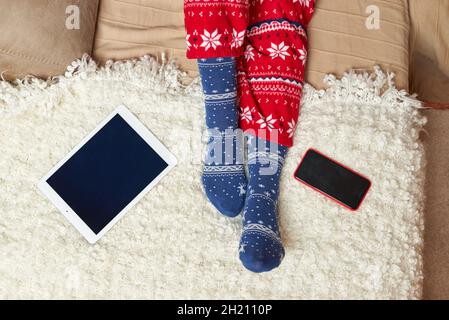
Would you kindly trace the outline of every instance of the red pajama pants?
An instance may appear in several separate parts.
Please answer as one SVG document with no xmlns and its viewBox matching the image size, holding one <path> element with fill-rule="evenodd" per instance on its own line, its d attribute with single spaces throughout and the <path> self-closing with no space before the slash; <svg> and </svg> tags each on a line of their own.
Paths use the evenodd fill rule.
<svg viewBox="0 0 449 320">
<path fill-rule="evenodd" d="M 307 37 L 306 28 L 313 14 L 315 0 L 184 0 L 187 50 L 187 57 L 192 59 L 226 57 L 237 57 L 237 65 L 240 118 L 240 129 L 285 146 L 291 146 L 298 118 L 307 52 Z"/>
</svg>

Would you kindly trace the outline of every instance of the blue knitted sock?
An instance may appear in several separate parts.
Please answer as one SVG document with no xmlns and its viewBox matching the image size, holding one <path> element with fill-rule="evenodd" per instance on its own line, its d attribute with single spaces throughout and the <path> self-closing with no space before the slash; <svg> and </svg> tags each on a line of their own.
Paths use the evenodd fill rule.
<svg viewBox="0 0 449 320">
<path fill-rule="evenodd" d="M 205 192 L 211 203 L 223 214 L 230 217 L 235 217 L 240 213 L 244 205 L 247 182 L 243 165 L 243 136 L 238 128 L 237 92 L 236 73 L 236 63 L 234 58 L 213 58 L 209 59 L 199 59 L 198 63 L 205 99 L 206 123 L 209 133 L 208 151 L 206 156 L 202 179 Z"/>
<path fill-rule="evenodd" d="M 264 272 L 269 271 L 279 266 L 284 256 L 284 249 L 280 237 L 277 214 L 277 202 L 279 194 L 279 183 L 281 171 L 288 148 L 280 145 L 250 136 L 248 138 L 248 165 L 249 173 L 248 192 L 245 206 L 243 212 L 243 232 L 240 243 L 239 253 L 240 259 L 245 267 L 249 270 L 255 272 Z"/>
</svg>

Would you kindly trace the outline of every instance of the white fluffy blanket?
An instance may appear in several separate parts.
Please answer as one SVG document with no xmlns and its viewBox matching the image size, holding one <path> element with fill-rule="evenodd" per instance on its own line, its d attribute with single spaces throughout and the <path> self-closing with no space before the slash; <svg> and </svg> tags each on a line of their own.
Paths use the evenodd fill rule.
<svg viewBox="0 0 449 320">
<path fill-rule="evenodd" d="M 279 208 L 286 256 L 280 268 L 268 274 L 252 274 L 240 265 L 237 252 L 242 218 L 228 219 L 220 216 L 208 202 L 203 194 L 200 180 L 202 152 L 203 103 L 198 84 L 184 87 L 178 81 L 182 74 L 171 64 L 161 65 L 147 57 L 134 61 L 111 63 L 101 70 L 87 56 L 70 66 L 65 76 L 52 83 L 29 79 L 13 86 L 0 81 L 0 298 L 307 298 L 355 298 L 420 298 L 422 285 L 423 207 L 423 149 L 418 137 L 425 120 L 419 113 L 417 100 L 394 88 L 391 77 L 376 69 L 373 75 L 348 73 L 340 80 L 327 76 L 329 90 L 318 92 L 307 85 L 294 147 L 288 155 L 283 173 Z M 36 188 L 36 182 L 120 103 L 125 104 L 177 157 L 179 165 L 94 246 L 87 243 L 80 235 Z M 352 213 L 295 181 L 292 176 L 300 158 L 309 147 L 314 147 L 371 178 L 373 186 L 360 210 Z"/>
</svg>

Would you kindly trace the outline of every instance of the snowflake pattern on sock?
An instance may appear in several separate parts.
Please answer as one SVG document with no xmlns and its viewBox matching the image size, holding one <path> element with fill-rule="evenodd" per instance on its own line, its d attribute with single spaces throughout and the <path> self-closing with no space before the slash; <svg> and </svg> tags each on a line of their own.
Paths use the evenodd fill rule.
<svg viewBox="0 0 449 320">
<path fill-rule="evenodd" d="M 244 204 L 247 183 L 243 163 L 243 136 L 238 128 L 237 90 L 236 77 L 236 62 L 234 58 L 212 58 L 198 60 L 198 64 L 205 98 L 206 124 L 209 132 L 208 149 L 206 156 L 202 179 L 205 192 L 211 203 L 223 214 L 230 217 L 236 217 L 241 211 Z"/>
<path fill-rule="evenodd" d="M 284 256 L 284 250 L 280 235 L 277 212 L 277 204 L 279 193 L 279 184 L 280 176 L 284 161 L 288 148 L 280 145 L 257 138 L 249 136 L 248 141 L 248 166 L 249 174 L 248 191 L 245 206 L 243 212 L 243 231 L 240 243 L 239 252 L 240 259 L 245 267 L 249 270 L 255 272 L 264 272 L 269 271 L 279 266 Z"/>
</svg>

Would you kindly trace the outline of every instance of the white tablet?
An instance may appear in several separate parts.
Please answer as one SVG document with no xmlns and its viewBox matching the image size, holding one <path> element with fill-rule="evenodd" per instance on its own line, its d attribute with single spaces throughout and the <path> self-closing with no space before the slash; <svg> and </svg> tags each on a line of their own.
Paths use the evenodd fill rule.
<svg viewBox="0 0 449 320">
<path fill-rule="evenodd" d="M 136 117 L 124 106 L 120 106 L 46 175 L 39 183 L 38 187 L 87 240 L 92 244 L 99 240 L 113 225 L 176 165 L 176 159 Z"/>
</svg>

